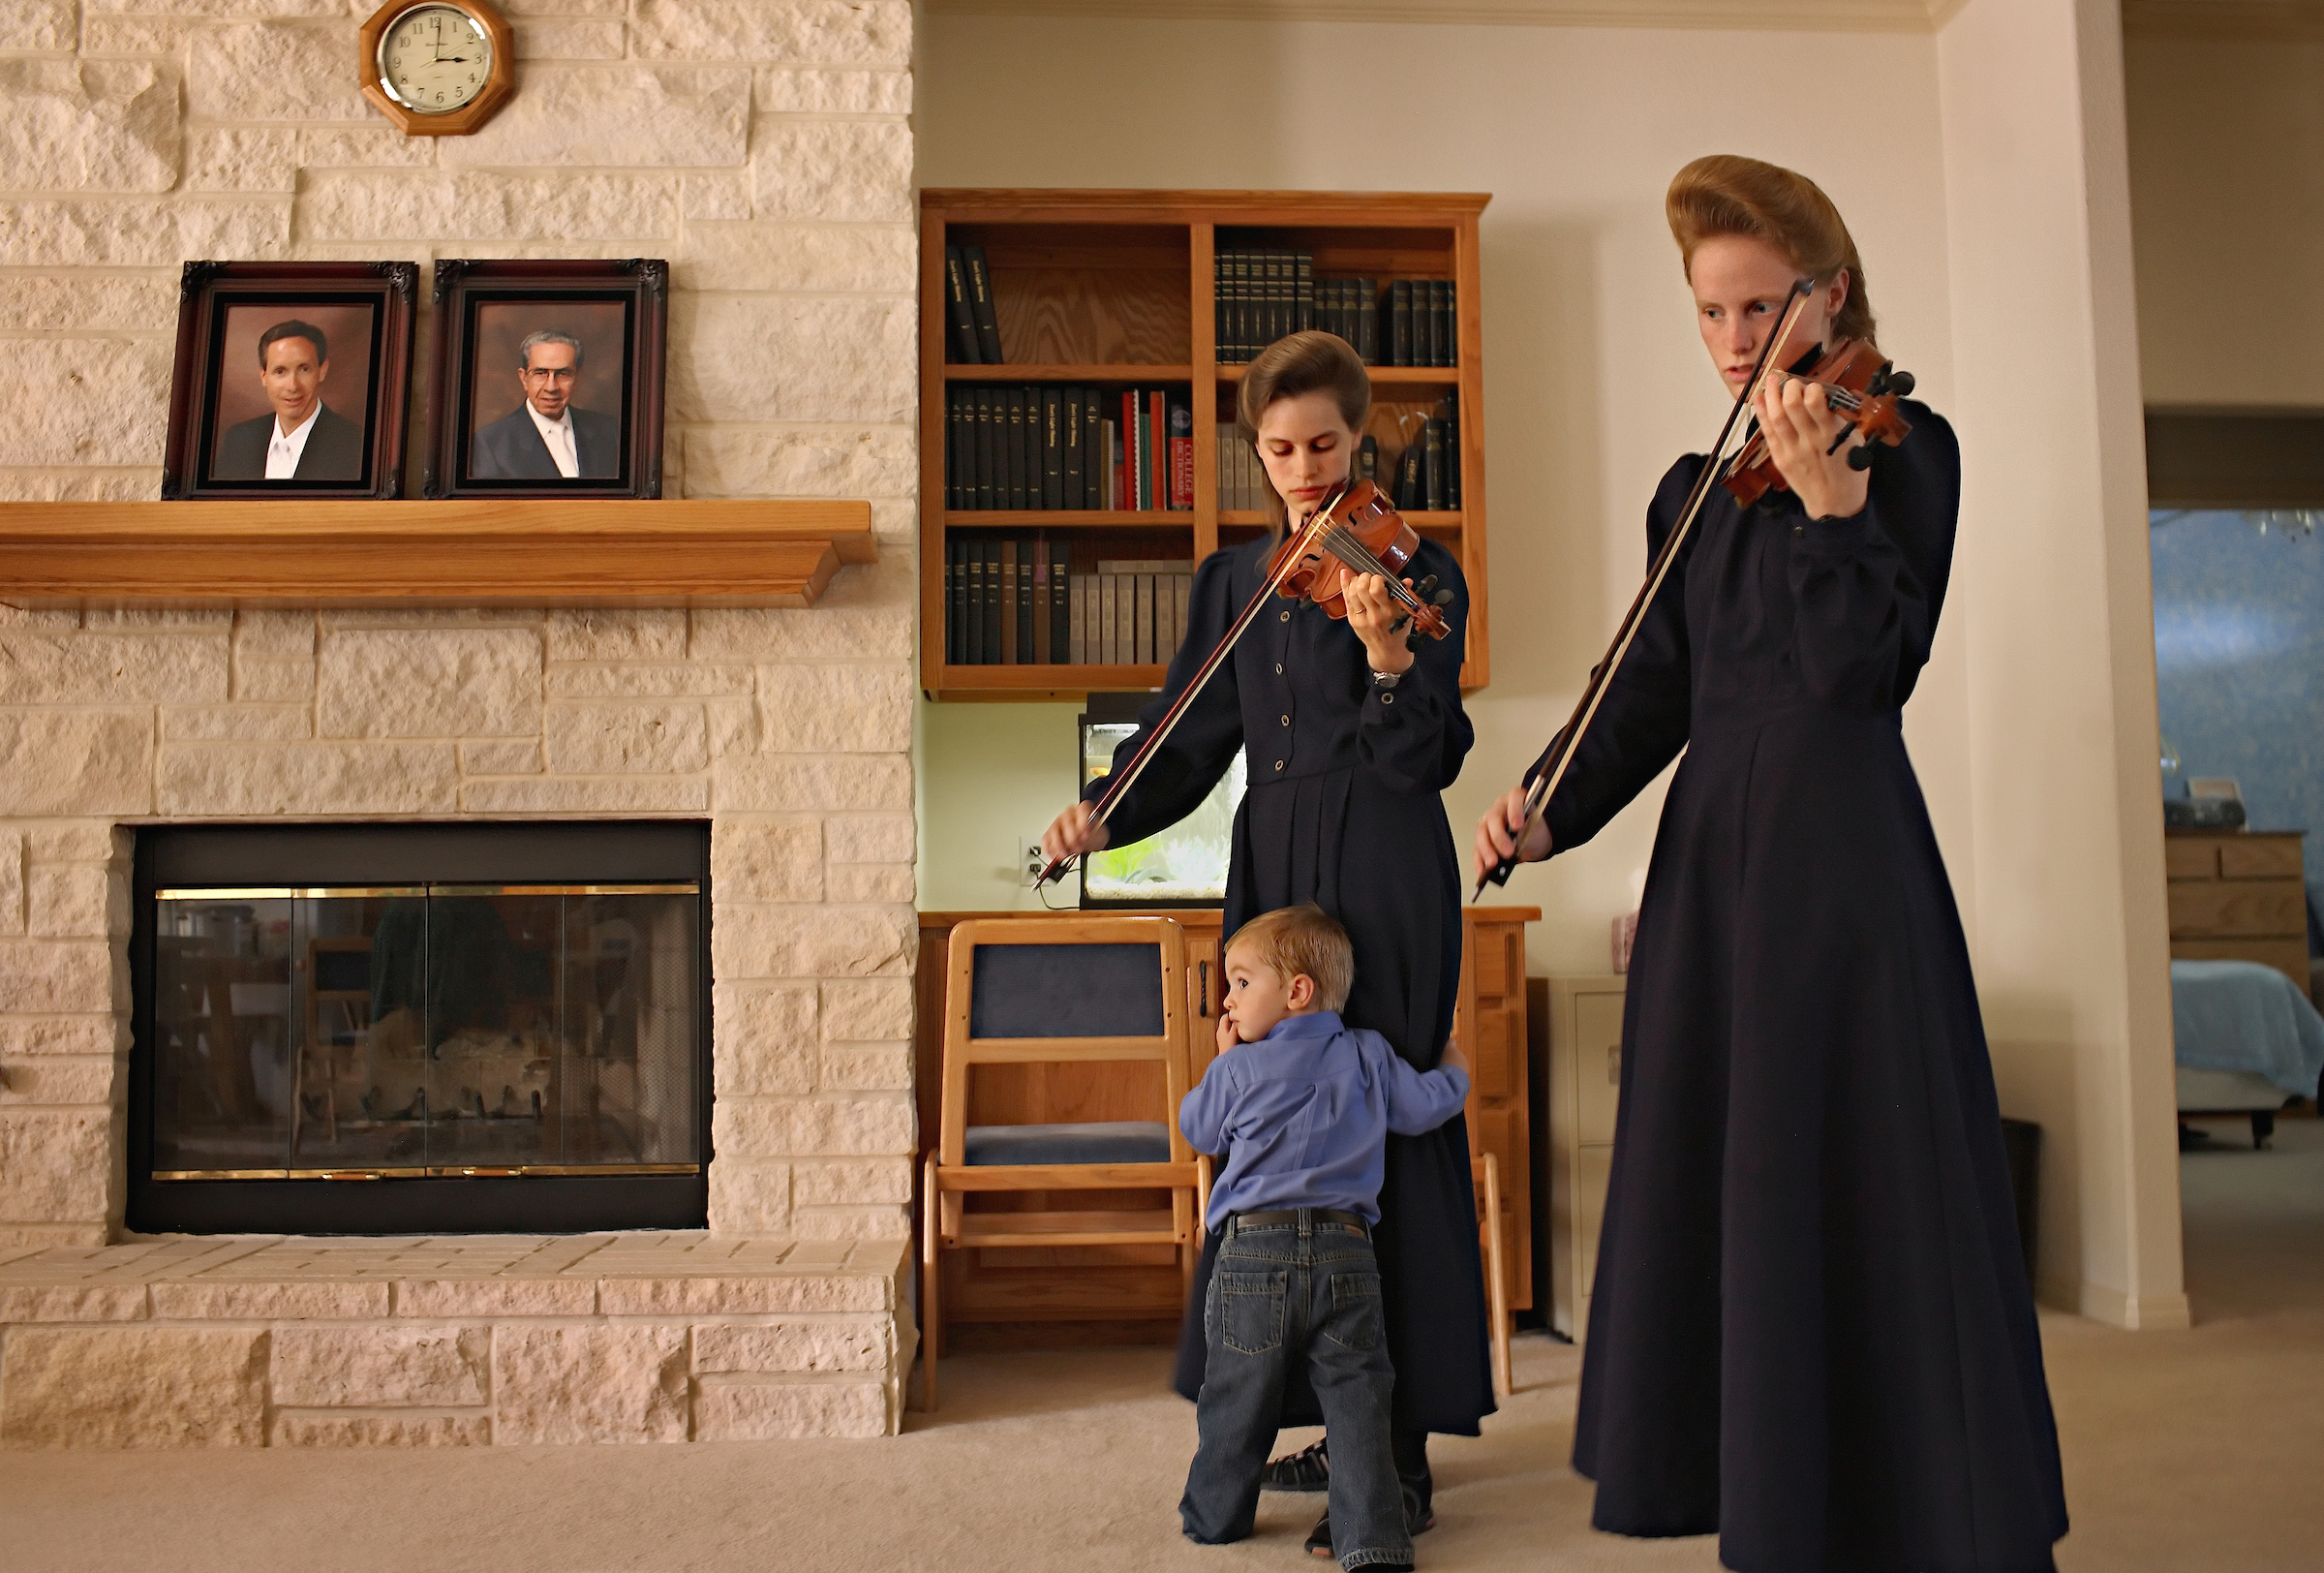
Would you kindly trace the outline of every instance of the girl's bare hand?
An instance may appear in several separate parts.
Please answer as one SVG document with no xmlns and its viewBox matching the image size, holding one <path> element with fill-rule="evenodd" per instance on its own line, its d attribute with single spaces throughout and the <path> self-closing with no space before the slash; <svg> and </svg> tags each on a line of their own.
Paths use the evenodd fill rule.
<svg viewBox="0 0 2324 1573">
<path fill-rule="evenodd" d="M 1108 827 L 1101 821 L 1095 821 L 1093 806 L 1085 801 L 1075 803 L 1060 815 L 1043 834 L 1041 844 L 1045 855 L 1054 862 L 1075 854 L 1102 850 L 1109 843 Z"/>
<path fill-rule="evenodd" d="M 1525 788 L 1511 788 L 1480 820 L 1475 845 L 1477 878 L 1483 879 L 1504 860 L 1514 855 L 1520 861 L 1541 861 L 1550 854 L 1551 839 L 1544 819 L 1528 824 Z"/>
<path fill-rule="evenodd" d="M 1387 673 L 1400 673 L 1413 666 L 1416 657 L 1405 641 L 1403 632 L 1392 629 L 1402 611 L 1382 575 L 1351 575 L 1342 587 L 1350 626 L 1363 642 L 1372 670 Z"/>
</svg>

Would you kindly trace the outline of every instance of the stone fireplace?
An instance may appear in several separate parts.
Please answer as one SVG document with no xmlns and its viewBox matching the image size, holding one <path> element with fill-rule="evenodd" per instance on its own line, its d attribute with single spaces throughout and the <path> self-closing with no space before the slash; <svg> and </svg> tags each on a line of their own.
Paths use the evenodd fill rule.
<svg viewBox="0 0 2324 1573">
<path fill-rule="evenodd" d="M 913 1339 L 903 1287 L 912 1148 L 914 438 L 915 289 L 907 0 L 659 0 L 517 8 L 518 98 L 474 139 L 407 139 L 378 121 L 351 82 L 356 13 L 321 17 L 232 0 L 113 0 L 81 8 L 1 63 L 0 130 L 42 146 L 0 207 L 0 316 L 39 332 L 0 344 L 0 499 L 101 502 L 156 496 L 180 263 L 202 258 L 435 259 L 521 255 L 666 257 L 672 264 L 665 496 L 869 498 L 880 560 L 841 571 L 811 608 L 0 604 L 0 1444 L 644 1439 L 893 1431 Z M 324 1242 L 142 1234 L 130 1208 L 136 832 L 146 826 L 573 822 L 684 820 L 708 834 L 708 1128 L 697 1179 L 706 1230 L 614 1235 L 635 1218 L 579 1214 L 542 1235 Z M 425 1108 L 385 1071 L 345 1095 L 445 1140 L 545 1133 L 527 1054 L 490 1064 L 484 1044 Z M 306 1109 L 264 1069 L 233 1082 L 252 1109 Z M 233 939 L 238 914 L 186 908 L 186 925 Z M 186 1401 L 155 1408 L 141 1382 Z"/>
</svg>

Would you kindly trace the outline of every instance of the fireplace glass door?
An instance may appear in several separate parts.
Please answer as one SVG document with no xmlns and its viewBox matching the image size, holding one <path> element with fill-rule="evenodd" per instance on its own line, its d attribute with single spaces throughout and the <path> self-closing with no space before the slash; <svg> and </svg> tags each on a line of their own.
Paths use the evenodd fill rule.
<svg viewBox="0 0 2324 1573">
<path fill-rule="evenodd" d="M 157 1182 L 698 1174 L 702 1166 L 699 1072 L 699 883 L 496 884 L 156 889 L 149 1036 L 153 1054 L 152 1178 Z"/>
</svg>

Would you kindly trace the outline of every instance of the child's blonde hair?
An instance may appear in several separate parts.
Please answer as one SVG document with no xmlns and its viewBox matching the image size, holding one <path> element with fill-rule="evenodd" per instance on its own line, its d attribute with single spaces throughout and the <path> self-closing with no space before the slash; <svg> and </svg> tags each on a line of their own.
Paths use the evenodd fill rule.
<svg viewBox="0 0 2324 1573">
<path fill-rule="evenodd" d="M 1235 932 L 1226 948 L 1227 954 L 1239 947 L 1249 950 L 1253 960 L 1271 969 L 1288 984 L 1293 977 L 1303 974 L 1314 982 L 1319 1008 L 1337 1011 L 1343 1008 L 1353 985 L 1352 944 L 1342 924 L 1311 903 L 1272 910 L 1252 918 Z"/>
</svg>

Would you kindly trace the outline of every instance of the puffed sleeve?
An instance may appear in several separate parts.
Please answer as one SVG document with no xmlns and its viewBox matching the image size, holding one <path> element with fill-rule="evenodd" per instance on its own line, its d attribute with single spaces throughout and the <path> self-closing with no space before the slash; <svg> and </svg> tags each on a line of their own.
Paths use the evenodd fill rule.
<svg viewBox="0 0 2324 1573">
<path fill-rule="evenodd" d="M 1793 520 L 1789 578 L 1796 605 L 1796 646 L 1802 682 L 1818 699 L 1842 709 L 1873 714 L 1898 708 L 1908 699 L 1926 662 L 1949 571 L 1960 492 L 1959 447 L 1949 424 L 1923 405 L 1903 407 L 1912 429 L 1898 448 L 1876 450 L 1867 506 L 1852 518 Z"/>
<path fill-rule="evenodd" d="M 1452 631 L 1442 640 L 1422 637 L 1413 665 L 1392 690 L 1369 684 L 1362 700 L 1359 746 L 1363 761 L 1398 791 L 1442 791 L 1455 780 L 1475 736 L 1460 699 L 1459 673 L 1464 660 L 1469 596 L 1464 577 L 1451 551 L 1424 540 L 1406 576 L 1418 583 L 1430 574 L 1454 597 L 1442 608 Z"/>
<path fill-rule="evenodd" d="M 1635 639 L 1617 668 L 1545 813 L 1554 854 L 1586 843 L 1661 773 L 1686 743 L 1689 731 L 1692 676 L 1685 612 L 1685 574 L 1694 542 L 1690 540 L 1649 605 Z M 1687 454 L 1667 474 L 1648 511 L 1649 565 L 1670 534 L 1704 458 Z M 1547 759 L 1546 752 L 1524 778 L 1529 786 Z"/>
<path fill-rule="evenodd" d="M 1242 723 L 1232 659 L 1221 663 L 1108 819 L 1110 846 L 1122 847 L 1170 827 L 1201 805 L 1225 773 L 1242 743 Z M 1141 710 L 1139 729 L 1116 748 L 1109 775 L 1085 786 L 1082 797 L 1095 802 L 1113 779 L 1127 768 L 1231 626 L 1240 606 L 1234 596 L 1234 551 L 1214 552 L 1198 568 L 1190 593 L 1187 634 L 1169 665 L 1163 692 Z"/>
</svg>

